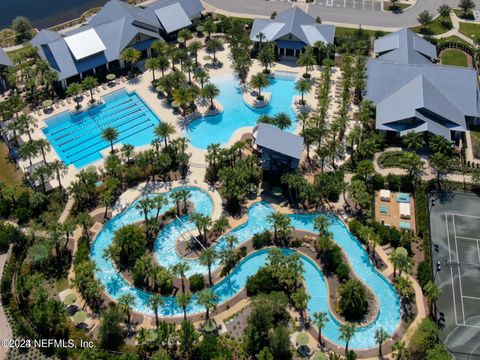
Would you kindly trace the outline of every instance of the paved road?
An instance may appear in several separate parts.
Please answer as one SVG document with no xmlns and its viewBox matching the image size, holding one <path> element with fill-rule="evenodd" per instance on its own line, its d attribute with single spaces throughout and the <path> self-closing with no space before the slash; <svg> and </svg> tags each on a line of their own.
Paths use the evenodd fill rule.
<svg viewBox="0 0 480 360">
<path fill-rule="evenodd" d="M 296 5 L 300 7 L 314 17 L 320 16 L 323 22 L 332 22 L 340 24 L 360 24 L 362 25 L 393 30 L 398 28 L 414 26 L 418 24 L 416 19 L 419 13 L 427 9 L 431 14 L 436 14 L 439 5 L 445 3 L 453 7 L 458 7 L 458 0 L 418 0 L 417 3 L 407 10 L 399 14 L 394 14 L 390 12 L 382 12 L 379 10 L 380 0 L 315 0 L 312 4 L 297 3 L 293 4 L 285 0 L 268 1 L 264 0 L 203 0 L 204 4 L 209 5 L 223 12 L 241 14 L 252 17 L 257 16 L 269 16 L 274 11 L 280 12 Z M 475 0 L 478 9 L 480 9 L 480 0 Z"/>
</svg>

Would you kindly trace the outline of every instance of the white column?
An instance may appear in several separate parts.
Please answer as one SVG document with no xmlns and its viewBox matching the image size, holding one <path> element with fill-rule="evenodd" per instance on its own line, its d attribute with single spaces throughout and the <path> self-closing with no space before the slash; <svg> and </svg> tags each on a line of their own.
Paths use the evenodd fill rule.
<svg viewBox="0 0 480 360">
<path fill-rule="evenodd" d="M 277 47 L 278 55 L 281 55 L 281 50 L 282 49 L 278 48 Z"/>
<path fill-rule="evenodd" d="M 122 70 L 125 66 L 125 61 L 121 59 L 120 60 L 120 67 Z"/>
<path fill-rule="evenodd" d="M 80 73 L 79 76 L 80 76 L 80 80 L 83 80 L 83 73 Z"/>
<path fill-rule="evenodd" d="M 62 79 L 61 82 L 62 89 L 64 89 L 64 91 L 67 87 L 67 83 L 66 79 Z"/>
<path fill-rule="evenodd" d="M 147 48 L 147 56 L 150 57 L 151 57 L 151 48 Z"/>
<path fill-rule="evenodd" d="M 106 66 L 107 71 L 111 70 L 110 69 L 109 63 L 107 61 Z"/>
<path fill-rule="evenodd" d="M 91 70 L 93 70 L 93 74 L 96 75 L 96 68 L 95 67 Z"/>
</svg>

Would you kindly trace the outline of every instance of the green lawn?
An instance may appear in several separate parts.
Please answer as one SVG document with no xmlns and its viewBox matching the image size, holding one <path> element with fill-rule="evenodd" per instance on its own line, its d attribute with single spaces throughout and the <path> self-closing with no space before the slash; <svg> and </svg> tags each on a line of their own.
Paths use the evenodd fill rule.
<svg viewBox="0 0 480 360">
<path fill-rule="evenodd" d="M 441 54 L 441 63 L 447 65 L 452 65 L 456 66 L 467 67 L 468 63 L 466 54 L 461 51 L 454 49 L 450 49 L 443 51 Z"/>
<path fill-rule="evenodd" d="M 450 17 L 444 19 L 446 20 L 442 22 L 442 18 L 439 16 L 433 20 L 433 22 L 424 29 L 421 28 L 421 26 L 417 26 L 410 29 L 417 33 L 419 33 L 427 35 L 435 35 L 444 33 L 448 31 L 452 28 L 452 23 Z"/>
<path fill-rule="evenodd" d="M 454 13 L 461 19 L 474 20 L 474 16 L 472 12 L 468 13 L 465 17 L 463 14 L 463 10 L 459 9 L 453 9 Z"/>
<path fill-rule="evenodd" d="M 460 27 L 459 32 L 467 36 L 473 40 L 477 39 L 480 40 L 480 24 L 470 23 L 460 22 Z"/>
<path fill-rule="evenodd" d="M 6 184 L 11 185 L 22 185 L 22 181 L 23 175 L 20 170 L 16 169 L 15 164 L 10 161 L 8 157 L 8 151 L 7 147 L 4 143 L 0 143 L 0 180 Z"/>
<path fill-rule="evenodd" d="M 383 8 L 385 11 L 389 11 L 396 12 L 396 11 L 400 12 L 412 6 L 410 5 L 412 4 L 400 3 L 395 3 L 395 5 L 392 5 L 392 3 L 388 1 L 384 1 L 386 2 L 383 2 Z"/>
<path fill-rule="evenodd" d="M 347 37 L 355 35 L 355 33 L 359 30 L 358 28 L 354 28 L 336 27 L 335 30 L 335 36 L 340 37 Z M 380 32 L 378 31 L 368 30 L 362 29 L 362 31 L 370 37 L 376 37 L 374 36 Z M 380 33 L 387 34 L 388 34 L 388 32 L 382 32 Z"/>
<path fill-rule="evenodd" d="M 452 36 L 445 38 L 446 41 L 460 43 L 465 45 L 471 47 L 471 44 L 470 44 L 464 40 L 457 36 Z"/>
</svg>

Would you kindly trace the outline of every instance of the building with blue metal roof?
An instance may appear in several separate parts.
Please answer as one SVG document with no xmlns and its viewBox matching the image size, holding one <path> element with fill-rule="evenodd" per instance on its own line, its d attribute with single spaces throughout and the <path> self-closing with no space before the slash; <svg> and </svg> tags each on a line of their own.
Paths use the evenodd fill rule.
<svg viewBox="0 0 480 360">
<path fill-rule="evenodd" d="M 376 129 L 389 133 L 403 135 L 410 131 L 425 132 L 442 136 L 450 140 L 460 137 L 467 129 L 468 125 L 477 121 L 480 114 L 480 101 L 477 79 L 477 72 L 472 69 L 437 64 L 436 47 L 408 29 L 403 29 L 376 40 L 374 48 L 377 58 L 368 60 L 367 67 L 367 87 L 365 97 L 376 104 Z"/>
<path fill-rule="evenodd" d="M 86 25 L 74 30 L 62 34 L 49 30 L 42 30 L 31 41 L 32 45 L 36 47 L 41 58 L 45 60 L 58 75 L 64 89 L 69 82 L 82 79 L 85 74 L 91 73 L 95 74 L 98 69 L 104 68 L 108 71 L 112 68 L 123 68 L 124 64 L 120 55 L 125 48 L 132 47 L 142 52 L 142 56 L 150 56 L 150 46 L 156 40 L 163 40 L 166 36 L 192 24 L 192 19 L 200 16 L 203 10 L 203 6 L 199 0 L 157 0 L 145 8 L 140 8 L 118 0 L 109 0 L 99 12 L 90 19 Z"/>
<path fill-rule="evenodd" d="M 315 19 L 306 13 L 298 7 L 294 6 L 293 7 L 279 14 L 273 19 L 255 19 L 250 34 L 250 38 L 258 49 L 260 42 L 275 42 L 277 49 L 279 55 L 297 55 L 307 46 L 313 46 L 318 41 L 322 42 L 326 44 L 334 42 L 335 30 L 335 25 L 326 25 L 317 23 Z"/>
<path fill-rule="evenodd" d="M 0 91 L 5 90 L 7 87 L 6 81 L 3 75 L 2 75 L 4 71 L 7 67 L 13 66 L 13 65 L 10 59 L 3 49 L 3 48 L 0 47 Z"/>
</svg>

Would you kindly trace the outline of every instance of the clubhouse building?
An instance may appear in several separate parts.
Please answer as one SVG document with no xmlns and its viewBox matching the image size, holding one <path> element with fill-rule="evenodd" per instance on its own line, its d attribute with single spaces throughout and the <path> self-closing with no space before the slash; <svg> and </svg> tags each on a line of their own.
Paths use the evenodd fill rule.
<svg viewBox="0 0 480 360">
<path fill-rule="evenodd" d="M 326 25 L 317 23 L 314 18 L 306 13 L 298 7 L 294 6 L 289 9 L 279 14 L 273 19 L 255 19 L 250 34 L 250 38 L 254 43 L 255 49 L 259 49 L 261 42 L 274 42 L 276 46 L 278 55 L 295 56 L 299 55 L 306 46 L 313 46 L 317 41 L 327 44 L 333 44 L 335 33 L 335 25 Z"/>
<path fill-rule="evenodd" d="M 100 70 L 109 71 L 116 68 L 123 68 L 126 64 L 119 58 L 123 50 L 129 47 L 133 47 L 142 53 L 142 58 L 150 55 L 150 46 L 156 40 L 164 41 L 181 29 L 192 25 L 192 20 L 199 17 L 204 9 L 200 0 L 157 0 L 145 8 L 137 7 L 119 0 L 109 0 L 100 11 L 89 20 L 87 24 L 77 29 L 64 33 L 55 32 L 50 30 L 42 30 L 31 41 L 32 45 L 36 47 L 41 58 L 47 62 L 52 70 L 56 71 L 63 88 L 67 87 L 68 83 L 81 80 L 84 76 L 95 74 Z"/>
<path fill-rule="evenodd" d="M 480 101 L 476 70 L 439 64 L 435 46 L 408 29 L 403 29 L 376 40 L 374 45 L 375 59 L 369 59 L 367 66 L 367 89 L 364 97 L 374 102 L 376 106 L 376 128 L 388 135 L 403 135 L 411 131 L 429 133 L 442 136 L 449 140 L 455 140 L 462 137 L 468 125 L 477 123 L 480 115 Z"/>
</svg>

